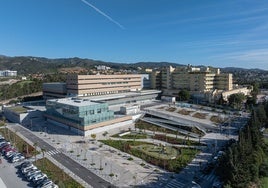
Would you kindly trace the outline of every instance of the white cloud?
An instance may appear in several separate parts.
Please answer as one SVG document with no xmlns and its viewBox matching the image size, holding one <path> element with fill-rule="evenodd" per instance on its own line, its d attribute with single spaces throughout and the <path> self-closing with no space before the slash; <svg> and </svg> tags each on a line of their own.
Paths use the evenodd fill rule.
<svg viewBox="0 0 268 188">
<path fill-rule="evenodd" d="M 115 24 L 122 29 L 125 29 L 125 27 L 118 22 L 116 21 L 105 13 L 93 5 L 87 1 L 85 0 L 81 0 L 81 1 L 92 8 L 97 12 L 106 18 L 110 21 Z"/>
</svg>

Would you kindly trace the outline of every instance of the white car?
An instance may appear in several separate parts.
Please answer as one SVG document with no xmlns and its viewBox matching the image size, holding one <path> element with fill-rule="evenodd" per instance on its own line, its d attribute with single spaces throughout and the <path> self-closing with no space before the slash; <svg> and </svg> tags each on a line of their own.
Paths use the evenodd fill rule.
<svg viewBox="0 0 268 188">
<path fill-rule="evenodd" d="M 32 164 L 31 165 L 21 169 L 21 172 L 24 174 L 31 170 L 37 169 L 37 167 Z"/>
<path fill-rule="evenodd" d="M 23 156 L 16 156 L 12 158 L 11 161 L 13 163 L 21 161 L 25 159 L 25 157 Z"/>
<path fill-rule="evenodd" d="M 32 179 L 32 180 L 34 183 L 41 179 L 47 178 L 47 175 L 43 173 L 40 175 L 34 176 Z"/>
<path fill-rule="evenodd" d="M 25 176 L 25 177 L 29 177 L 33 175 L 34 174 L 42 172 L 41 171 L 37 169 L 33 170 L 32 170 L 26 173 Z"/>
<path fill-rule="evenodd" d="M 35 173 L 30 176 L 27 177 L 27 180 L 31 181 L 35 178 L 42 175 L 42 173 L 40 172 L 36 173 Z"/>
</svg>

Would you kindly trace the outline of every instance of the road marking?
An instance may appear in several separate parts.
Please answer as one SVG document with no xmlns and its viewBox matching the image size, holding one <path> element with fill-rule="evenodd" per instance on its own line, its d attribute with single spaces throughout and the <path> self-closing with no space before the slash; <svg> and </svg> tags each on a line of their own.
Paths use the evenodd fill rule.
<svg viewBox="0 0 268 188">
<path fill-rule="evenodd" d="M 46 154 L 50 156 L 60 153 L 62 153 L 56 149 L 52 149 L 54 150 L 47 151 Z"/>
</svg>

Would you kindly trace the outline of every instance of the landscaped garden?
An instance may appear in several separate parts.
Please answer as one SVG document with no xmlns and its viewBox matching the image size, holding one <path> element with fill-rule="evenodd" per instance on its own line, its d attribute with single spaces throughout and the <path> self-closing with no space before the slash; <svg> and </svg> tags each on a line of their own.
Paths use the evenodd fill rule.
<svg viewBox="0 0 268 188">
<path fill-rule="evenodd" d="M 168 107 L 170 108 L 166 109 L 166 111 L 171 112 L 173 112 L 177 110 L 177 108 L 173 107 Z"/>
<path fill-rule="evenodd" d="M 186 115 L 191 115 L 189 114 L 193 112 L 194 111 L 184 110 L 186 109 L 182 109 L 178 111 L 179 114 Z"/>
<path fill-rule="evenodd" d="M 215 123 L 222 123 L 227 119 L 224 119 L 219 116 L 211 116 L 210 121 L 211 121 Z"/>
<path fill-rule="evenodd" d="M 146 161 L 147 162 L 165 169 L 172 172 L 178 172 L 188 164 L 194 157 L 199 151 L 199 150 L 187 148 L 179 148 L 167 146 L 159 145 L 155 145 L 151 143 L 136 141 L 113 140 L 99 140 L 103 143 L 133 155 L 142 159 Z"/>
<path fill-rule="evenodd" d="M 187 137 L 184 139 L 177 138 L 164 135 L 165 134 L 155 134 L 155 135 L 151 137 L 154 139 L 155 139 L 167 142 L 167 143 L 179 145 L 187 145 L 196 146 L 205 145 L 199 142 L 194 141 L 187 139 Z"/>
<path fill-rule="evenodd" d="M 170 130 L 165 128 L 154 125 L 150 123 L 145 122 L 141 120 L 138 120 L 135 125 L 135 128 L 137 128 L 141 130 L 149 130 L 155 132 L 163 132 L 171 134 L 177 134 L 177 131 Z"/>
<path fill-rule="evenodd" d="M 138 120 L 135 125 L 135 128 L 139 128 L 142 131 L 147 130 L 151 131 L 155 133 L 156 132 L 162 132 L 166 134 L 166 133 L 169 134 L 185 136 L 186 135 L 182 134 L 178 131 L 171 130 L 161 127 L 154 125 L 150 123 L 145 122 L 141 120 Z M 178 128 L 184 129 L 184 130 L 198 134 L 201 136 L 204 136 L 204 133 L 196 128 L 194 127 L 185 127 L 181 126 L 183 127 L 178 126 Z"/>
<path fill-rule="evenodd" d="M 203 113 L 200 113 L 198 112 L 194 114 L 191 116 L 197 118 L 202 119 L 206 119 L 207 114 Z"/>
</svg>

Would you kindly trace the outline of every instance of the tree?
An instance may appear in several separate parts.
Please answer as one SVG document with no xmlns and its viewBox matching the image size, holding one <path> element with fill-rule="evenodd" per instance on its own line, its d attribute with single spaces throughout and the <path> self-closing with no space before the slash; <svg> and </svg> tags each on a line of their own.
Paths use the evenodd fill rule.
<svg viewBox="0 0 268 188">
<path fill-rule="evenodd" d="M 263 125 L 267 124 L 267 118 L 265 109 L 264 105 L 259 105 L 257 109 L 257 114 L 256 114 L 261 124 Z"/>
<path fill-rule="evenodd" d="M 44 165 L 45 167 L 44 162 L 46 160 L 44 160 L 46 149 L 42 148 L 41 151 L 43 156 L 42 165 L 42 169 L 44 169 Z"/>
<path fill-rule="evenodd" d="M 266 164 L 267 153 L 268 149 L 262 138 L 263 136 L 260 130 L 261 125 L 261 121 L 265 119 L 263 108 L 265 108 L 261 105 L 259 105 L 253 109 L 251 117 L 246 126 L 240 131 L 239 136 L 239 141 L 231 145 L 228 149 L 225 155 L 220 159 L 219 166 L 217 170 L 218 175 L 220 175 L 221 179 L 231 187 L 237 188 L 248 187 L 247 185 L 252 184 L 257 184 L 259 181 L 259 177 L 267 175 L 267 169 L 268 164 Z"/>
<path fill-rule="evenodd" d="M 95 140 L 96 138 L 96 134 L 91 134 L 91 138 Z"/>
<path fill-rule="evenodd" d="M 253 86 L 251 94 L 254 98 L 256 98 L 259 92 L 259 83 L 255 82 L 253 85 Z"/>
<path fill-rule="evenodd" d="M 257 104 L 256 103 L 256 98 L 252 97 L 247 97 L 246 106 L 247 109 L 252 109 L 253 105 Z"/>
<path fill-rule="evenodd" d="M 243 101 L 246 99 L 244 94 L 242 93 L 236 93 L 238 94 L 233 94 L 228 97 L 229 104 L 235 108 L 241 109 Z"/>
<path fill-rule="evenodd" d="M 184 90 L 181 90 L 178 94 L 179 100 L 182 101 L 188 101 L 190 98 L 190 94 L 188 90 L 182 89 Z"/>
<path fill-rule="evenodd" d="M 33 145 L 35 149 L 34 153 L 35 157 L 35 161 L 36 163 L 37 150 L 38 143 L 34 143 Z"/>
</svg>

